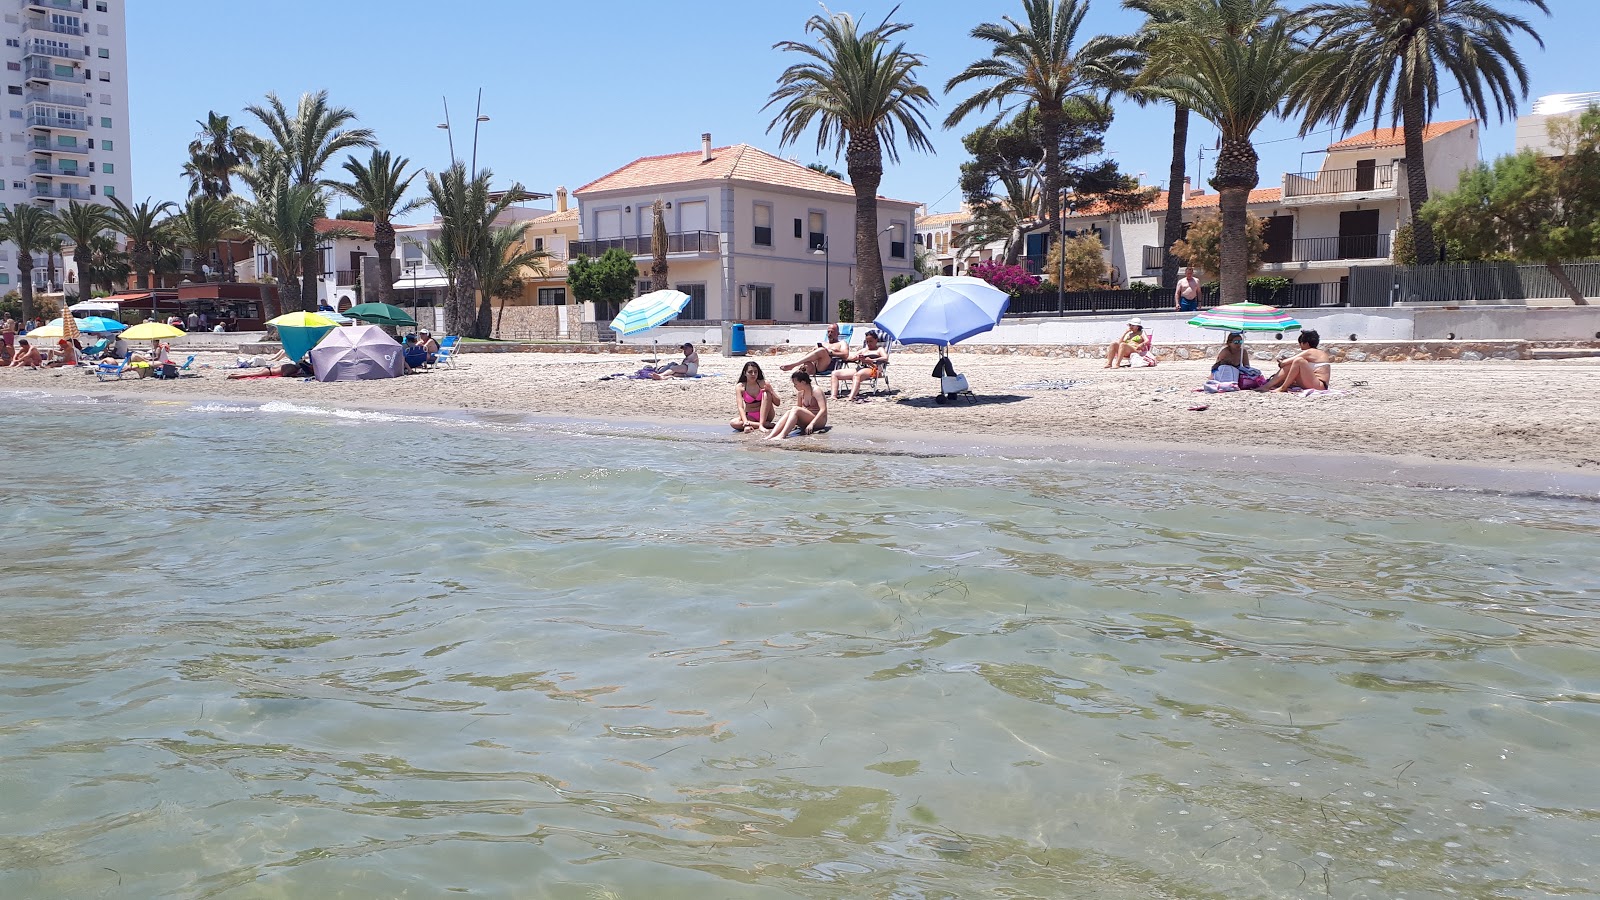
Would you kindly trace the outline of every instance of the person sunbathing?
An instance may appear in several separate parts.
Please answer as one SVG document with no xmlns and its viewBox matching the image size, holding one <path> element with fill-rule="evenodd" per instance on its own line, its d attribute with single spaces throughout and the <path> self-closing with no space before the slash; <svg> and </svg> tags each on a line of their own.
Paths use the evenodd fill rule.
<svg viewBox="0 0 1600 900">
<path fill-rule="evenodd" d="M 61 367 L 76 366 L 78 359 L 79 348 L 73 341 L 64 337 L 58 340 L 57 349 L 51 353 L 49 360 L 45 363 L 45 367 Z"/>
<path fill-rule="evenodd" d="M 780 366 L 781 371 L 802 370 L 813 376 L 828 374 L 842 364 L 851 360 L 848 342 L 841 340 L 839 325 L 833 324 L 828 326 L 826 343 L 819 343 L 817 347 L 799 360 Z"/>
<path fill-rule="evenodd" d="M 753 360 L 746 363 L 735 386 L 735 391 L 738 402 L 736 415 L 729 423 L 735 432 L 763 431 L 771 426 L 777 408 L 782 401 L 765 380 L 760 365 Z"/>
<path fill-rule="evenodd" d="M 8 367 L 19 367 L 38 368 L 43 366 L 44 362 L 37 348 L 26 339 L 22 339 L 18 341 L 16 350 Z"/>
<path fill-rule="evenodd" d="M 1127 321 L 1127 329 L 1119 339 L 1107 348 L 1105 368 L 1114 368 L 1126 362 L 1131 365 L 1133 355 L 1142 354 L 1149 343 L 1149 338 L 1145 333 L 1141 318 L 1135 317 Z"/>
<path fill-rule="evenodd" d="M 1320 335 L 1316 330 L 1301 331 L 1298 340 L 1300 352 L 1279 362 L 1279 371 L 1259 389 L 1263 391 L 1287 392 L 1296 388 L 1304 390 L 1326 390 L 1331 382 L 1331 358 L 1326 352 L 1319 349 Z"/>
<path fill-rule="evenodd" d="M 685 354 L 682 363 L 669 363 L 658 366 L 649 372 L 648 377 L 657 380 L 675 377 L 694 377 L 698 372 L 699 356 L 692 342 L 685 342 L 681 348 Z"/>
<path fill-rule="evenodd" d="M 860 367 L 853 373 L 846 373 L 841 370 L 835 370 L 832 375 L 831 397 L 835 400 L 840 399 L 839 392 L 844 380 L 854 382 L 848 400 L 858 401 L 862 382 L 880 377 L 887 362 L 888 353 L 881 347 L 878 331 L 868 331 L 864 337 L 865 347 L 853 357 Z"/>
<path fill-rule="evenodd" d="M 797 370 L 791 373 L 791 379 L 796 391 L 796 402 L 794 407 L 787 411 L 767 434 L 767 440 L 781 440 L 797 429 L 804 435 L 810 435 L 827 425 L 827 407 L 826 392 L 815 387 L 809 374 L 803 370 Z"/>
</svg>

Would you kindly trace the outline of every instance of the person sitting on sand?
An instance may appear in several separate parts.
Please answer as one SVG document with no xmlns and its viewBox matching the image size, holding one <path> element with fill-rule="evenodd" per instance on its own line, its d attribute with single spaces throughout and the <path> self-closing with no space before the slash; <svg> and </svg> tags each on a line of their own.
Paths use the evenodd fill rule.
<svg viewBox="0 0 1600 900">
<path fill-rule="evenodd" d="M 404 337 L 402 345 L 402 357 L 404 365 L 404 374 L 411 374 L 425 365 L 427 361 L 427 352 L 417 340 L 415 335 L 408 335 Z"/>
<path fill-rule="evenodd" d="M 1145 333 L 1141 318 L 1135 317 L 1127 321 L 1127 329 L 1119 339 L 1107 348 L 1105 368 L 1114 368 L 1126 362 L 1130 364 L 1134 355 L 1143 353 L 1150 341 Z"/>
<path fill-rule="evenodd" d="M 781 370 L 787 372 L 798 369 L 814 376 L 827 374 L 851 359 L 848 342 L 840 340 L 840 327 L 836 324 L 828 325 L 826 343 L 819 343 L 816 348 L 798 361 L 780 366 Z"/>
<path fill-rule="evenodd" d="M 45 363 L 46 367 L 63 367 L 76 366 L 78 359 L 78 346 L 72 341 L 64 337 L 57 341 L 57 349 L 51 353 L 49 360 Z"/>
<path fill-rule="evenodd" d="M 1320 335 L 1316 330 L 1301 331 L 1298 340 L 1301 352 L 1279 361 L 1279 371 L 1259 389 L 1263 391 L 1287 392 L 1297 388 L 1305 390 L 1326 390 L 1331 382 L 1331 358 L 1326 352 L 1319 349 Z"/>
<path fill-rule="evenodd" d="M 841 384 L 845 381 L 854 382 L 848 400 L 858 402 L 861 386 L 864 381 L 879 378 L 886 363 L 888 354 L 880 345 L 881 339 L 877 330 L 867 332 L 864 337 L 865 347 L 853 356 L 860 367 L 853 373 L 846 373 L 841 370 L 835 370 L 832 375 L 831 398 L 838 401 Z"/>
<path fill-rule="evenodd" d="M 38 368 L 43 366 L 44 362 L 37 348 L 32 345 L 26 338 L 18 341 L 17 347 L 8 367 L 19 367 Z"/>
<path fill-rule="evenodd" d="M 439 342 L 433 338 L 429 331 L 423 330 L 419 330 L 418 335 L 418 343 L 427 354 L 426 359 L 427 364 L 432 365 L 437 362 L 437 355 L 441 349 Z"/>
<path fill-rule="evenodd" d="M 791 373 L 791 379 L 796 391 L 796 402 L 794 407 L 787 411 L 767 434 L 767 440 L 781 440 L 797 429 L 804 435 L 809 435 L 826 426 L 827 418 L 827 407 L 826 392 L 815 387 L 809 374 L 803 370 L 797 370 Z"/>
<path fill-rule="evenodd" d="M 674 377 L 694 377 L 698 372 L 699 357 L 692 342 L 685 342 L 681 348 L 684 353 L 684 360 L 680 363 L 668 363 L 659 366 L 649 372 L 649 377 L 656 380 Z"/>
<path fill-rule="evenodd" d="M 762 431 L 771 426 L 777 406 L 781 404 L 781 400 L 765 380 L 761 367 L 754 360 L 745 363 L 735 387 L 738 403 L 736 416 L 729 423 L 733 430 L 742 433 L 753 431 Z"/>
</svg>

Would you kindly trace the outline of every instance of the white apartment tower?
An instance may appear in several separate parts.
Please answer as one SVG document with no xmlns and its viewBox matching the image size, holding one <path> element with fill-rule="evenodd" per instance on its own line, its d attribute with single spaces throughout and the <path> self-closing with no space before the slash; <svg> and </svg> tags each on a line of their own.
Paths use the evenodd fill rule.
<svg viewBox="0 0 1600 900">
<path fill-rule="evenodd" d="M 3 23 L 6 98 L 0 140 L 0 203 L 31 202 L 49 209 L 64 208 L 71 200 L 108 204 L 113 196 L 133 203 L 131 192 L 125 14 L 124 0 L 0 0 Z M 0 247 L 0 294 L 15 287 L 15 247 Z M 35 269 L 35 284 L 43 285 L 45 271 Z"/>
</svg>

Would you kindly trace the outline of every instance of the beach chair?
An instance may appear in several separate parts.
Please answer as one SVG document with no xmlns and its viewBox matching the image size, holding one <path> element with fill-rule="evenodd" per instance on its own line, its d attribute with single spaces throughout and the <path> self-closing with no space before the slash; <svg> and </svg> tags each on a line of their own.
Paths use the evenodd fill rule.
<svg viewBox="0 0 1600 900">
<path fill-rule="evenodd" d="M 154 366 L 153 377 L 164 379 L 181 377 L 181 374 L 190 370 L 196 358 L 197 357 L 191 353 L 182 365 L 164 366 Z M 170 368 L 171 374 L 166 374 Z"/>
<path fill-rule="evenodd" d="M 1128 357 L 1127 366 L 1133 368 L 1154 367 L 1157 363 L 1156 357 L 1154 353 L 1154 334 L 1147 327 L 1145 331 L 1146 341 L 1142 352 L 1132 354 Z"/>
<path fill-rule="evenodd" d="M 104 338 L 85 348 L 80 354 L 80 362 L 86 362 L 90 360 L 99 360 L 106 350 L 114 341 L 109 338 Z"/>
<path fill-rule="evenodd" d="M 456 368 L 456 357 L 459 352 L 457 348 L 459 336 L 445 336 L 440 342 L 440 348 L 432 365 L 435 367 L 444 366 L 451 368 Z"/>
<path fill-rule="evenodd" d="M 129 369 L 133 354 L 131 350 L 120 362 L 101 361 L 93 371 L 98 380 L 102 381 L 114 379 L 119 381 Z"/>
</svg>

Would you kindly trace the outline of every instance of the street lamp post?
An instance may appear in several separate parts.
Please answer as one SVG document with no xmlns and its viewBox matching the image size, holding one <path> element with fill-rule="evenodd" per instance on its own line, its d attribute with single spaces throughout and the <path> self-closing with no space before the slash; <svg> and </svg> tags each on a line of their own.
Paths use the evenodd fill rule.
<svg viewBox="0 0 1600 900">
<path fill-rule="evenodd" d="M 481 110 L 482 88 L 478 92 L 474 125 L 470 175 L 476 175 L 476 159 L 478 146 L 479 130 L 481 123 L 490 121 L 490 117 L 483 115 Z M 452 165 L 457 159 L 453 144 L 453 133 L 448 110 L 448 98 L 443 98 L 445 121 L 435 127 L 446 131 L 449 143 Z"/>
</svg>

